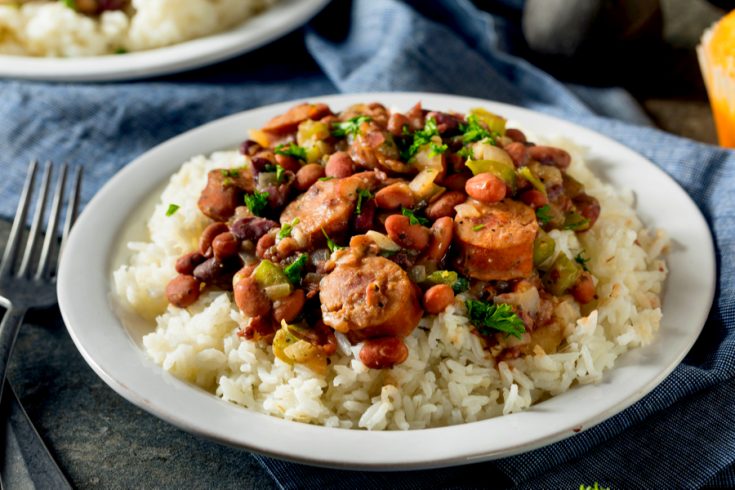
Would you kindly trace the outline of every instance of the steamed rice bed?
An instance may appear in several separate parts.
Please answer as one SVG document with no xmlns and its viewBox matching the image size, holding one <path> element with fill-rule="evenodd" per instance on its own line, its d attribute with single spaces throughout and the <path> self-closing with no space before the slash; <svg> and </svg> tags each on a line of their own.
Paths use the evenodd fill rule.
<svg viewBox="0 0 735 490">
<path fill-rule="evenodd" d="M 575 301 L 561 302 L 555 313 L 566 320 L 565 338 L 557 353 L 547 354 L 538 348 L 534 354 L 498 364 L 473 333 L 466 314 L 462 293 L 441 315 L 425 316 L 411 335 L 405 339 L 410 355 L 405 362 L 387 370 L 367 369 L 359 359 L 360 345 L 340 344 L 325 375 L 319 375 L 302 366 L 287 364 L 274 357 L 270 345 L 243 340 L 237 333 L 243 320 L 230 292 L 207 291 L 187 310 L 169 306 L 163 289 L 173 276 L 176 258 L 194 248 L 208 220 L 197 208 L 197 199 L 206 182 L 208 170 L 241 166 L 244 158 L 238 152 L 222 152 L 193 158 L 171 177 L 148 223 L 150 242 L 129 242 L 130 260 L 114 272 L 114 289 L 120 302 L 157 325 L 143 340 L 146 353 L 158 364 L 177 377 L 249 409 L 293 420 L 340 428 L 389 429 L 416 429 L 464 423 L 520 411 L 543 399 L 562 393 L 575 384 L 599 383 L 605 370 L 612 368 L 618 355 L 652 341 L 661 321 L 660 295 L 667 272 L 662 256 L 669 243 L 663 232 L 646 230 L 634 212 L 632 193 L 620 194 L 598 180 L 584 164 L 582 150 L 566 140 L 546 142 L 568 150 L 573 158 L 569 173 L 600 201 L 602 212 L 594 228 L 577 236 L 573 231 L 551 231 L 557 245 L 555 254 L 564 253 L 573 259 L 583 248 L 590 259 L 587 266 L 598 279 L 599 308 L 582 318 Z M 174 215 L 165 216 L 170 202 L 181 206 Z"/>
</svg>

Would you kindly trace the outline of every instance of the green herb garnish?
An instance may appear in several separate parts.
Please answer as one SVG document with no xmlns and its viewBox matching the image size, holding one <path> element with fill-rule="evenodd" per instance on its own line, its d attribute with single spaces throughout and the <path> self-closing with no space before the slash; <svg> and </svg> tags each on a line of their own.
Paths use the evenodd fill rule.
<svg viewBox="0 0 735 490">
<path fill-rule="evenodd" d="M 281 183 L 284 177 L 284 174 L 285 170 L 282 166 L 278 165 L 276 165 L 276 182 Z"/>
<path fill-rule="evenodd" d="M 277 145 L 274 151 L 275 154 L 286 156 L 289 156 L 302 161 L 306 161 L 307 159 L 306 149 L 297 145 L 292 142 L 287 146 L 283 144 Z"/>
<path fill-rule="evenodd" d="M 180 209 L 180 206 L 176 204 L 170 203 L 165 214 L 168 217 L 172 216 L 175 213 Z"/>
<path fill-rule="evenodd" d="M 60 0 L 66 7 L 72 9 L 72 10 L 76 10 L 76 1 L 74 0 Z"/>
<path fill-rule="evenodd" d="M 465 146 L 459 150 L 459 151 L 455 153 L 460 156 L 468 159 L 472 159 L 474 155 L 474 151 L 472 147 L 470 146 Z"/>
<path fill-rule="evenodd" d="M 357 194 L 358 195 L 356 209 L 355 211 L 357 215 L 361 215 L 362 209 L 363 199 L 371 199 L 373 196 L 371 192 L 367 189 L 358 189 Z"/>
<path fill-rule="evenodd" d="M 466 124 L 460 124 L 460 130 L 463 134 L 462 138 L 464 145 L 485 139 L 488 139 L 488 143 L 495 145 L 495 138 L 493 134 L 488 131 L 485 127 L 480 124 L 479 120 L 475 114 L 470 114 L 466 119 Z"/>
<path fill-rule="evenodd" d="M 334 177 L 330 176 L 326 176 L 318 179 L 320 181 L 325 182 L 323 181 L 328 181 L 334 179 Z"/>
<path fill-rule="evenodd" d="M 333 123 L 331 134 L 335 137 L 345 137 L 349 135 L 356 135 L 360 132 L 360 127 L 364 122 L 368 122 L 372 120 L 369 116 L 361 115 L 352 118 L 346 121 Z"/>
<path fill-rule="evenodd" d="M 595 482 L 593 487 L 588 485 L 586 487 L 584 484 L 580 484 L 579 490 L 610 490 L 610 487 L 605 487 L 599 486 L 598 482 Z"/>
<path fill-rule="evenodd" d="M 303 276 L 304 270 L 308 260 L 309 254 L 303 253 L 293 262 L 282 270 L 288 279 L 292 284 L 297 285 L 300 283 Z"/>
<path fill-rule="evenodd" d="M 336 250 L 343 248 L 335 243 L 328 235 L 322 226 L 321 230 L 323 233 L 327 241 L 327 246 L 330 251 L 330 252 L 334 252 Z"/>
<path fill-rule="evenodd" d="M 481 230 L 485 228 L 487 226 L 484 224 L 479 224 L 472 227 L 472 230 L 476 232 Z"/>
<path fill-rule="evenodd" d="M 300 222 L 300 218 L 296 218 L 291 222 L 293 223 L 288 223 L 284 224 L 278 234 L 278 238 L 279 240 L 290 236 L 294 226 L 295 226 Z"/>
<path fill-rule="evenodd" d="M 553 218 L 551 213 L 551 209 L 549 205 L 545 205 L 536 209 L 535 213 L 537 218 L 542 225 L 548 224 Z"/>
<path fill-rule="evenodd" d="M 402 207 L 401 214 L 409 218 L 410 225 L 415 225 L 417 224 L 422 225 L 426 225 L 430 223 L 430 220 L 424 217 L 418 216 L 415 213 L 415 211 L 404 207 Z"/>
<path fill-rule="evenodd" d="M 582 251 L 576 255 L 574 260 L 581 265 L 582 269 L 585 271 L 589 271 L 588 266 L 587 268 L 586 263 L 590 261 L 590 259 L 583 256 L 584 252 Z"/>
<path fill-rule="evenodd" d="M 464 277 L 460 276 L 458 278 L 451 286 L 455 294 L 459 294 L 469 289 L 470 284 L 468 279 Z"/>
<path fill-rule="evenodd" d="M 432 154 L 442 153 L 447 150 L 447 145 L 440 145 L 433 141 L 433 137 L 439 136 L 439 133 L 435 119 L 431 118 L 428 118 L 423 129 L 416 131 L 412 134 L 413 140 L 410 146 L 401 152 L 401 157 L 403 161 L 407 162 L 417 154 L 421 146 L 431 144 L 431 150 Z M 404 126 L 404 135 L 411 135 Z"/>
<path fill-rule="evenodd" d="M 128 51 L 124 48 L 122 47 L 120 47 L 115 50 L 115 54 L 119 55 L 126 54 L 127 54 Z"/>
<path fill-rule="evenodd" d="M 565 221 L 563 227 L 564 230 L 580 231 L 587 230 L 589 227 L 590 221 L 586 218 L 580 214 L 575 211 L 568 211 L 565 216 Z"/>
<path fill-rule="evenodd" d="M 260 192 L 256 191 L 252 194 L 246 194 L 244 197 L 244 202 L 247 207 L 254 216 L 262 217 L 268 205 L 269 192 Z"/>
<path fill-rule="evenodd" d="M 234 178 L 239 176 L 239 169 L 234 168 L 232 169 L 220 169 L 221 174 L 225 177 L 232 177 Z"/>
<path fill-rule="evenodd" d="M 497 304 L 475 300 L 467 300 L 465 304 L 467 308 L 470 320 L 478 329 L 482 334 L 487 335 L 494 333 L 492 330 L 496 330 L 520 338 L 525 332 L 525 327 L 524 323 L 519 316 L 515 313 L 510 305 L 501 303 Z"/>
</svg>

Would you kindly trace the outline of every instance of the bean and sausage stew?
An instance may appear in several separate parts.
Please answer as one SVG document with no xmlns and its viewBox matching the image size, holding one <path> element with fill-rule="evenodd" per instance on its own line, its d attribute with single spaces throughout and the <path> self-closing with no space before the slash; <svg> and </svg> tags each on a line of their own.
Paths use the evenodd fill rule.
<svg viewBox="0 0 735 490">
<path fill-rule="evenodd" d="M 232 290 L 236 304 L 247 319 L 239 334 L 246 339 L 271 342 L 275 356 L 291 364 L 300 363 L 322 372 L 341 340 L 363 344 L 359 357 L 368 368 L 386 368 L 403 362 L 409 353 L 403 339 L 415 329 L 424 314 L 439 314 L 455 302 L 455 296 L 461 293 L 468 318 L 488 348 L 503 346 L 499 355 L 509 359 L 525 353 L 534 344 L 552 352 L 562 341 L 561 329 L 554 323 L 554 307 L 565 297 L 586 306 L 596 301 L 595 282 L 581 255 L 572 261 L 564 254 L 554 254 L 555 242 L 547 232 L 557 229 L 583 233 L 595 224 L 600 212 L 599 202 L 566 172 L 572 157 L 562 149 L 532 144 L 519 129 L 507 128 L 505 119 L 480 108 L 465 114 L 430 111 L 418 104 L 405 113 L 391 111 L 377 103 L 355 105 L 337 114 L 324 104 L 301 104 L 272 119 L 242 144 L 243 166 L 210 171 L 197 205 L 212 221 L 202 234 L 198 249 L 181 257 L 176 264 L 178 275 L 167 285 L 166 294 L 171 305 L 184 308 L 195 302 L 205 287 Z M 541 303 L 530 313 L 518 302 L 504 299 L 536 287 Z"/>
</svg>

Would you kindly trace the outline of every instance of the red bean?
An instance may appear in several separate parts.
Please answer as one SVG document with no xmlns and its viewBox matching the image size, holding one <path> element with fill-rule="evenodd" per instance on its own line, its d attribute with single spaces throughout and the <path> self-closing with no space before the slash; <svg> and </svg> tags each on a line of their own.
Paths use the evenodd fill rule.
<svg viewBox="0 0 735 490">
<path fill-rule="evenodd" d="M 208 258 L 212 256 L 213 253 L 212 248 L 212 243 L 216 236 L 229 230 L 228 226 L 222 222 L 215 222 L 206 227 L 200 238 L 199 245 L 199 253 Z"/>
<path fill-rule="evenodd" d="M 198 252 L 192 252 L 181 256 L 176 262 L 175 268 L 177 272 L 181 274 L 192 275 L 195 268 L 205 260 L 204 256 Z"/>
<path fill-rule="evenodd" d="M 408 126 L 409 122 L 408 118 L 404 115 L 397 112 L 391 114 L 389 119 L 387 128 L 389 132 L 396 136 L 400 136 L 403 134 L 403 130 L 404 126 Z"/>
<path fill-rule="evenodd" d="M 257 217 L 245 217 L 234 222 L 230 229 L 233 234 L 238 240 L 243 241 L 248 240 L 256 242 L 270 230 L 279 226 L 277 222 L 263 218 Z"/>
<path fill-rule="evenodd" d="M 451 244 L 454 230 L 454 220 L 450 217 L 443 217 L 436 220 L 431 227 L 431 242 L 425 253 L 424 258 L 432 262 L 439 263 L 445 256 Z"/>
<path fill-rule="evenodd" d="M 508 153 L 516 167 L 524 166 L 528 164 L 529 158 L 527 148 L 523 143 L 519 142 L 514 142 L 504 146 L 504 150 Z"/>
<path fill-rule="evenodd" d="M 562 149 L 548 146 L 529 146 L 527 150 L 529 158 L 545 165 L 552 165 L 562 170 L 568 168 L 571 162 L 571 157 L 569 153 Z"/>
<path fill-rule="evenodd" d="M 240 149 L 240 153 L 244 155 L 251 156 L 255 155 L 259 151 L 263 148 L 256 142 L 252 140 L 248 139 L 241 144 Z"/>
<path fill-rule="evenodd" d="M 396 209 L 402 206 L 407 208 L 411 208 L 414 206 L 415 202 L 412 191 L 405 182 L 396 182 L 396 183 L 389 185 L 378 191 L 375 195 L 375 199 L 377 206 L 383 209 Z"/>
<path fill-rule="evenodd" d="M 589 221 L 589 227 L 591 228 L 595 223 L 599 217 L 601 210 L 599 202 L 596 198 L 585 193 L 581 193 L 572 199 L 572 202 L 579 213 Z"/>
<path fill-rule="evenodd" d="M 325 170 L 322 165 L 315 163 L 311 163 L 301 167 L 296 174 L 296 188 L 300 191 L 305 191 L 325 175 Z"/>
<path fill-rule="evenodd" d="M 536 189 L 531 189 L 522 193 L 520 196 L 521 201 L 535 209 L 543 206 L 549 203 L 547 196 L 543 194 L 543 193 Z"/>
<path fill-rule="evenodd" d="M 574 297 L 579 303 L 584 304 L 588 303 L 596 298 L 596 289 L 591 275 L 587 272 L 583 272 L 580 276 L 577 281 L 571 289 L 571 292 Z"/>
<path fill-rule="evenodd" d="M 487 203 L 493 203 L 498 202 L 505 198 L 506 192 L 506 185 L 504 181 L 495 175 L 488 173 L 481 173 L 468 180 L 465 186 L 465 190 L 468 195 L 479 201 Z"/>
<path fill-rule="evenodd" d="M 273 313 L 274 318 L 279 324 L 283 320 L 290 324 L 301 312 L 305 303 L 305 295 L 303 289 L 295 289 L 290 295 L 283 299 L 276 302 L 275 301 Z"/>
<path fill-rule="evenodd" d="M 525 143 L 528 141 L 524 133 L 520 130 L 513 128 L 508 128 L 505 132 L 505 136 L 516 142 Z"/>
<path fill-rule="evenodd" d="M 441 185 L 446 186 L 450 191 L 464 192 L 465 186 L 467 181 L 469 180 L 470 176 L 465 173 L 457 173 L 444 177 L 441 181 Z"/>
<path fill-rule="evenodd" d="M 362 202 L 361 213 L 355 217 L 354 226 L 354 231 L 358 233 L 365 233 L 373 228 L 376 208 L 375 199 L 370 199 Z"/>
<path fill-rule="evenodd" d="M 299 162 L 300 161 L 295 158 L 287 155 L 277 154 L 275 156 L 276 163 L 286 170 L 296 173 L 300 170 L 301 166 Z"/>
<path fill-rule="evenodd" d="M 325 168 L 325 173 L 327 177 L 342 178 L 350 176 L 354 173 L 354 162 L 348 153 L 342 151 L 331 154 Z"/>
<path fill-rule="evenodd" d="M 268 249 L 275 245 L 276 239 L 276 235 L 273 233 L 267 233 L 260 238 L 257 243 L 256 248 L 256 255 L 260 258 L 264 258 L 266 253 Z"/>
<path fill-rule="evenodd" d="M 451 287 L 445 284 L 438 284 L 428 289 L 424 294 L 424 307 L 427 312 L 431 314 L 437 314 L 443 311 L 454 302 L 454 293 Z"/>
<path fill-rule="evenodd" d="M 408 356 L 408 350 L 402 339 L 397 337 L 382 337 L 384 338 L 370 339 L 365 341 L 359 355 L 360 359 L 366 367 L 373 369 L 382 369 L 392 367 L 405 361 Z"/>
<path fill-rule="evenodd" d="M 417 250 L 422 250 L 427 247 L 430 237 L 430 233 L 428 229 L 420 225 L 411 225 L 408 217 L 396 214 L 388 217 L 385 222 L 385 227 L 390 238 L 402 247 Z"/>
<path fill-rule="evenodd" d="M 250 317 L 255 317 L 268 314 L 272 306 L 270 300 L 260 288 L 253 277 L 244 277 L 234 286 L 234 295 L 235 301 L 239 309 L 246 315 Z"/>
<path fill-rule="evenodd" d="M 466 201 L 467 197 L 464 192 L 450 191 L 443 194 L 435 201 L 430 204 L 426 209 L 425 213 L 428 218 L 432 220 L 436 220 L 443 217 L 453 216 L 455 212 L 454 207 Z"/>
<path fill-rule="evenodd" d="M 240 241 L 230 232 L 224 232 L 215 237 L 212 243 L 212 249 L 215 256 L 219 261 L 237 254 L 240 248 Z"/>
<path fill-rule="evenodd" d="M 196 302 L 200 295 L 200 282 L 194 277 L 190 275 L 180 274 L 168 283 L 165 291 L 168 301 L 173 305 L 180 308 L 185 308 Z"/>
</svg>

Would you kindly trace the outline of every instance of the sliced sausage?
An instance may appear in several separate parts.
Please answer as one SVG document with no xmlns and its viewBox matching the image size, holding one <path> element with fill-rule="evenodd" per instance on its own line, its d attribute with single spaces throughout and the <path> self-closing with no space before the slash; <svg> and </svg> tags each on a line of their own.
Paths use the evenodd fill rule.
<svg viewBox="0 0 735 490">
<path fill-rule="evenodd" d="M 371 256 L 358 261 L 340 264 L 320 281 L 320 297 L 323 320 L 326 324 L 343 333 L 356 332 L 365 337 L 396 336 L 404 337 L 410 334 L 418 323 L 422 315 L 422 310 L 417 297 L 416 289 L 405 271 L 392 261 L 379 256 Z"/>
<path fill-rule="evenodd" d="M 323 181 L 319 181 L 312 185 L 307 192 L 301 195 L 287 206 L 281 215 L 280 220 L 281 224 L 292 223 L 298 218 L 298 224 L 293 228 L 292 235 L 299 243 L 302 249 L 312 249 L 326 244 L 325 232 L 332 240 L 343 234 L 347 229 L 356 206 L 358 194 L 358 189 L 365 189 L 372 190 L 377 183 L 377 178 L 373 172 L 363 172 L 346 178 Z"/>
<path fill-rule="evenodd" d="M 533 269 L 533 245 L 538 229 L 538 224 L 533 209 L 521 203 L 509 199 L 498 203 L 485 205 L 479 204 L 475 206 L 481 214 L 477 218 L 457 215 L 455 219 L 455 241 L 459 248 L 459 252 L 456 263 L 458 269 L 465 275 L 483 280 L 507 280 L 529 276 Z"/>
<path fill-rule="evenodd" d="M 216 221 L 225 221 L 235 214 L 235 209 L 243 203 L 244 192 L 252 192 L 254 185 L 251 175 L 242 168 L 230 174 L 220 169 L 209 171 L 207 184 L 203 190 L 198 201 L 198 206 L 202 213 Z"/>
<path fill-rule="evenodd" d="M 263 126 L 262 130 L 268 132 L 278 134 L 286 134 L 295 131 L 300 123 L 308 119 L 317 120 L 331 113 L 330 109 L 326 104 L 320 103 L 315 104 L 303 103 L 289 109 L 286 113 L 275 117 Z"/>
</svg>

